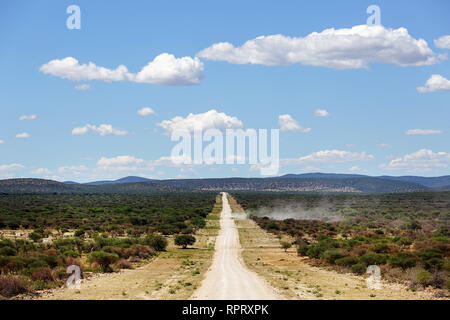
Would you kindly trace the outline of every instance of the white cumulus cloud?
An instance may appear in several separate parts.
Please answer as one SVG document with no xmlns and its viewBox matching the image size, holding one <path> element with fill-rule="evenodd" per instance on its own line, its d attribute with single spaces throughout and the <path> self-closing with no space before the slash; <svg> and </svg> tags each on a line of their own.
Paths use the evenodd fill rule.
<svg viewBox="0 0 450 320">
<path fill-rule="evenodd" d="M 441 134 L 442 132 L 441 130 L 427 129 L 411 129 L 404 132 L 408 135 L 428 135 L 437 134 Z"/>
<path fill-rule="evenodd" d="M 387 164 L 382 164 L 381 167 L 390 170 L 397 170 L 413 172 L 421 172 L 432 171 L 433 169 L 444 168 L 448 168 L 450 164 L 450 153 L 444 152 L 434 152 L 428 149 L 421 149 L 416 152 L 399 157 L 392 160 Z"/>
<path fill-rule="evenodd" d="M 121 136 L 129 134 L 129 132 L 128 131 L 120 130 L 115 128 L 110 124 L 101 124 L 100 126 L 90 125 L 92 124 L 88 124 L 85 126 L 81 127 L 77 127 L 72 130 L 72 135 L 83 135 L 89 132 L 90 131 L 94 132 L 102 136 Z"/>
<path fill-rule="evenodd" d="M 329 114 L 327 110 L 322 109 L 318 109 L 314 112 L 314 116 L 321 117 L 325 117 L 329 116 Z"/>
<path fill-rule="evenodd" d="M 142 116 L 146 116 L 155 114 L 155 112 L 152 108 L 146 107 L 142 108 L 137 111 L 138 114 Z"/>
<path fill-rule="evenodd" d="M 336 29 L 332 28 L 318 32 L 314 32 L 304 37 L 291 37 L 279 34 L 275 35 L 262 36 L 246 41 L 241 47 L 236 47 L 227 42 L 217 43 L 197 53 L 198 57 L 216 61 L 225 61 L 234 64 L 288 65 L 299 63 L 306 65 L 329 67 L 339 69 L 366 68 L 370 62 L 386 63 L 402 66 L 411 66 L 430 65 L 438 62 L 439 58 L 428 46 L 427 42 L 422 39 L 415 39 L 410 36 L 406 28 L 391 29 L 380 26 L 357 25 L 351 28 Z"/>
<path fill-rule="evenodd" d="M 139 82 L 169 85 L 190 85 L 199 84 L 203 77 L 204 64 L 197 58 L 186 57 L 178 58 L 171 54 L 163 53 L 158 56 L 151 62 L 135 75 L 134 81 Z"/>
<path fill-rule="evenodd" d="M 37 119 L 37 115 L 36 114 L 33 114 L 29 115 L 23 115 L 19 117 L 19 120 L 33 120 Z"/>
<path fill-rule="evenodd" d="M 136 158 L 132 156 L 126 155 L 122 156 L 120 156 L 109 158 L 103 157 L 97 161 L 97 166 L 102 167 L 113 167 L 128 166 L 132 165 L 135 166 L 139 166 L 145 163 L 146 162 L 142 159 Z"/>
<path fill-rule="evenodd" d="M 303 133 L 307 133 L 311 131 L 311 129 L 309 128 L 304 128 L 294 119 L 288 114 L 284 114 L 286 115 L 280 115 L 278 118 L 278 122 L 280 126 L 280 130 L 283 131 L 290 131 Z"/>
<path fill-rule="evenodd" d="M 450 49 L 450 35 L 444 35 L 446 36 L 442 36 L 439 38 L 434 40 L 434 43 L 436 47 L 443 49 Z"/>
<path fill-rule="evenodd" d="M 217 129 L 223 131 L 226 129 L 237 129 L 243 127 L 243 122 L 235 117 L 229 116 L 224 113 L 217 112 L 217 111 L 213 109 L 203 113 L 195 114 L 191 113 L 186 117 L 184 118 L 180 116 L 175 117 L 169 120 L 165 120 L 157 124 L 162 128 L 168 133 L 178 130 L 183 130 L 187 131 L 192 132 L 196 129 L 208 130 L 209 129 Z"/>
<path fill-rule="evenodd" d="M 421 93 L 431 92 L 438 91 L 450 91 L 450 80 L 449 80 L 442 76 L 438 74 L 433 74 L 426 82 L 424 86 L 418 87 L 417 86 L 417 91 Z"/>
<path fill-rule="evenodd" d="M 72 57 L 67 57 L 63 59 L 58 59 L 52 60 L 41 66 L 39 70 L 43 73 L 74 81 L 96 80 L 108 82 L 124 81 L 139 82 L 167 85 L 188 85 L 199 84 L 203 76 L 204 64 L 197 58 L 186 57 L 178 58 L 171 54 L 162 53 L 144 67 L 137 73 L 130 73 L 125 65 L 120 65 L 115 69 L 109 69 L 104 67 L 98 66 L 92 62 L 85 64 L 80 64 L 78 60 Z M 88 85 L 82 85 L 75 87 L 80 90 L 86 90 Z"/>
</svg>

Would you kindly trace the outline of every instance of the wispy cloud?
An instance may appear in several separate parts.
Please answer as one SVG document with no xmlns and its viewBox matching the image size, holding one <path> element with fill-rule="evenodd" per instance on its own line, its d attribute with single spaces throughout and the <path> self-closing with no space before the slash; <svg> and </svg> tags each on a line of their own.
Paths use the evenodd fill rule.
<svg viewBox="0 0 450 320">
<path fill-rule="evenodd" d="M 36 114 L 33 114 L 29 115 L 23 115 L 19 117 L 19 120 L 33 120 L 37 119 L 37 115 Z"/>
<path fill-rule="evenodd" d="M 29 138 L 30 136 L 28 133 L 24 132 L 22 133 L 20 133 L 16 134 L 16 138 Z"/>
<path fill-rule="evenodd" d="M 410 129 L 405 132 L 405 134 L 410 135 L 426 135 L 441 134 L 442 132 L 441 130 L 427 129 Z"/>
</svg>

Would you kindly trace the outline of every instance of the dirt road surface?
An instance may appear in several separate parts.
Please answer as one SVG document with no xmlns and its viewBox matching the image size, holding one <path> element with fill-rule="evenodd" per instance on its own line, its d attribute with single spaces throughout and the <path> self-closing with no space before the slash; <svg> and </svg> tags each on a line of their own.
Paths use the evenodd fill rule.
<svg viewBox="0 0 450 320">
<path fill-rule="evenodd" d="M 236 227 L 226 193 L 222 193 L 222 201 L 223 205 L 221 214 L 220 223 L 221 228 L 215 244 L 215 250 L 214 259 L 211 267 L 202 283 L 201 287 L 193 294 L 192 299 L 215 300 L 270 300 L 283 299 L 265 280 L 247 268 L 244 263 L 241 256 L 241 248 L 238 231 Z"/>
</svg>

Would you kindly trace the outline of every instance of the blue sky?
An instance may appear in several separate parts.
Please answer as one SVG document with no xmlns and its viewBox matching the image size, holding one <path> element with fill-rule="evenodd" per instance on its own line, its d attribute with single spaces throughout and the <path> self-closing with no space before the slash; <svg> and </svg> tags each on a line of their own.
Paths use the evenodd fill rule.
<svg viewBox="0 0 450 320">
<path fill-rule="evenodd" d="M 449 120 L 450 115 L 450 63 L 447 58 L 450 48 L 450 6 L 448 1 L 231 1 L 2 1 L 0 15 L 0 178 L 29 177 L 82 181 L 117 178 L 128 175 L 139 175 L 154 178 L 252 176 L 261 175 L 248 165 L 175 166 L 165 161 L 175 144 L 167 135 L 175 124 L 182 126 L 195 121 L 213 123 L 220 129 L 241 123 L 243 128 L 280 129 L 281 174 L 317 171 L 347 173 L 433 176 L 450 174 Z M 66 8 L 73 3 L 81 8 L 81 29 L 68 29 Z M 373 3 L 381 8 L 381 27 L 368 27 L 366 8 Z M 155 113 L 144 116 L 137 114 L 141 108 L 151 108 Z M 280 115 L 289 115 L 286 127 L 280 123 Z M 327 116 L 317 116 L 317 110 L 326 110 Z M 127 72 L 116 71 L 119 65 L 126 66 Z M 85 66 L 90 62 L 96 65 L 90 69 Z M 227 47 L 213 45 L 228 42 Z"/>
</svg>

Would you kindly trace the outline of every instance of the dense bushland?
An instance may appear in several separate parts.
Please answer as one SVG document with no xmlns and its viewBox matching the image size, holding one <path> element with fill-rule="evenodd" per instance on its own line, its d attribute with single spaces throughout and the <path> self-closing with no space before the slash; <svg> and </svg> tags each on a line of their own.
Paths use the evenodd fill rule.
<svg viewBox="0 0 450 320">
<path fill-rule="evenodd" d="M 66 268 L 71 265 L 79 265 L 83 272 L 109 272 L 122 268 L 133 268 L 132 263 L 150 258 L 160 251 L 165 251 L 168 244 L 167 235 L 176 234 L 191 235 L 205 225 L 205 217 L 212 211 L 217 194 L 213 193 L 178 193 L 174 194 L 130 195 L 99 194 L 93 195 L 68 194 L 60 195 L 0 195 L 0 233 L 0 270 L 0 296 L 10 297 L 16 294 L 59 286 L 67 279 Z"/>
<path fill-rule="evenodd" d="M 313 263 L 319 265 L 330 265 L 340 270 L 363 274 L 369 265 L 379 265 L 384 278 L 407 281 L 413 288 L 429 285 L 446 290 L 450 289 L 450 234 L 449 230 L 450 208 L 450 192 L 431 193 L 386 194 L 378 195 L 335 194 L 283 194 L 237 193 L 233 195 L 260 227 L 272 233 L 280 235 L 287 234 L 294 238 L 298 254 L 310 258 Z M 289 212 L 290 218 L 283 219 L 282 214 L 284 209 Z M 300 219 L 294 218 L 297 212 Z"/>
</svg>

